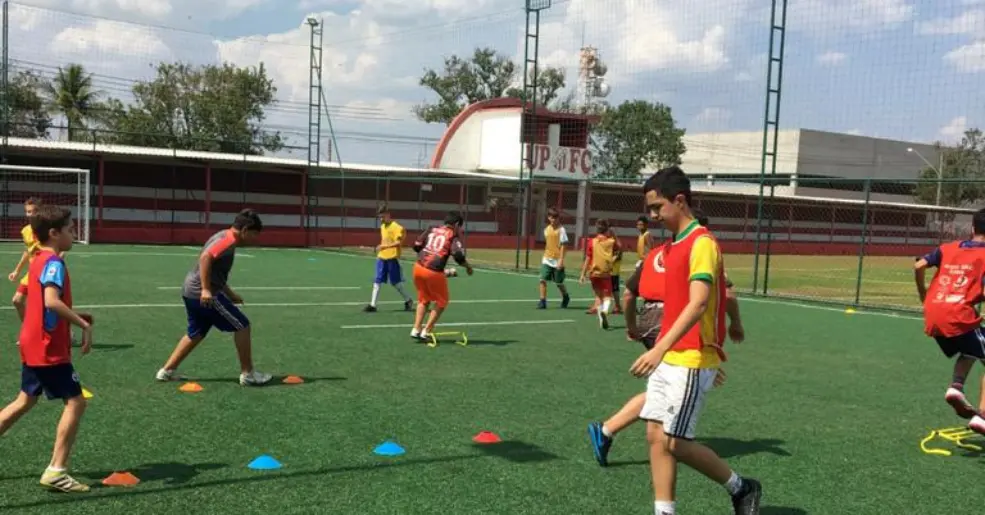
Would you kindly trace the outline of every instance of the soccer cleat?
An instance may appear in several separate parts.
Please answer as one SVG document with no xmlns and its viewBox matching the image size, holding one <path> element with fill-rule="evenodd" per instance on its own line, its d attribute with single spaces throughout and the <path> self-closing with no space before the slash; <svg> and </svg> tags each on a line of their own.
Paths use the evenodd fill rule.
<svg viewBox="0 0 985 515">
<path fill-rule="evenodd" d="M 90 491 L 90 487 L 76 480 L 63 471 L 54 471 L 46 470 L 40 480 L 40 484 L 47 488 L 68 493 L 81 493 Z"/>
<path fill-rule="evenodd" d="M 758 515 L 760 512 L 760 502 L 762 494 L 762 487 L 758 480 L 750 478 L 742 478 L 742 489 L 737 494 L 732 496 L 732 501 L 735 515 Z"/>
<path fill-rule="evenodd" d="M 363 311 L 367 313 L 370 313 L 377 312 L 377 308 L 376 307 L 371 305 L 368 305 L 364 307 Z"/>
<path fill-rule="evenodd" d="M 600 326 L 604 330 L 608 330 L 609 328 L 608 318 L 605 312 L 599 309 L 598 315 Z"/>
<path fill-rule="evenodd" d="M 977 412 L 974 407 L 970 404 L 962 391 L 953 387 L 949 387 L 946 392 L 945 396 L 945 400 L 954 410 L 959 417 L 966 419 L 970 419 L 975 416 Z"/>
<path fill-rule="evenodd" d="M 985 419 L 983 419 L 979 416 L 975 415 L 969 422 L 967 426 L 969 429 L 980 435 L 985 435 Z"/>
<path fill-rule="evenodd" d="M 542 310 L 547 308 L 547 303 L 546 299 L 540 299 L 537 305 L 537 309 L 538 309 Z"/>
<path fill-rule="evenodd" d="M 561 307 L 561 308 L 566 309 L 569 305 L 571 300 L 570 295 L 566 294 L 564 294 L 562 298 Z"/>
<path fill-rule="evenodd" d="M 404 311 L 408 311 L 408 312 L 413 310 L 413 299 L 409 299 L 405 301 L 404 306 Z"/>
<path fill-rule="evenodd" d="M 613 439 L 605 435 L 603 431 L 603 425 L 599 422 L 591 422 L 588 427 L 588 432 L 594 455 L 597 462 L 603 467 L 607 467 L 607 458 Z"/>
<path fill-rule="evenodd" d="M 271 381 L 273 377 L 269 374 L 258 372 L 255 370 L 249 373 L 240 373 L 239 382 L 242 386 L 261 386 Z"/>
<path fill-rule="evenodd" d="M 187 379 L 184 375 L 178 374 L 176 370 L 169 370 L 162 368 L 157 373 L 155 377 L 157 381 L 165 382 L 172 381 L 183 381 Z"/>
</svg>

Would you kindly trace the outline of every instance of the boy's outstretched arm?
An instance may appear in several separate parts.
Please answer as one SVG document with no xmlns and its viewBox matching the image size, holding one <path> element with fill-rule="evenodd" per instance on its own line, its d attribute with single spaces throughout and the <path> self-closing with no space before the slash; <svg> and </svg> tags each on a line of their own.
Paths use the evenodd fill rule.
<svg viewBox="0 0 985 515">
<path fill-rule="evenodd" d="M 24 266 L 29 260 L 29 255 L 27 251 L 22 253 L 22 254 L 20 259 L 15 267 L 14 271 L 7 276 L 10 281 L 15 281 L 20 274 Z"/>
</svg>

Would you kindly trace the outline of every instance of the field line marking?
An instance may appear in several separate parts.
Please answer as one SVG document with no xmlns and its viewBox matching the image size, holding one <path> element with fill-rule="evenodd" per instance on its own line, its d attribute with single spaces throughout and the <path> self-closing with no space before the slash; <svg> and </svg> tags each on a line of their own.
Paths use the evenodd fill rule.
<svg viewBox="0 0 985 515">
<path fill-rule="evenodd" d="M 309 302 L 287 303 L 255 303 L 247 302 L 243 305 L 248 309 L 254 307 L 334 307 L 365 306 L 366 301 L 340 301 L 338 302 Z M 150 308 L 185 308 L 184 304 L 170 303 L 151 303 L 135 304 L 109 304 L 73 305 L 74 309 L 118 309 L 139 308 L 143 309 Z M 533 303 L 537 300 L 526 299 L 473 299 L 455 300 L 453 304 L 486 304 L 509 303 Z M 381 301 L 377 304 L 403 305 L 405 301 Z M 0 311 L 12 311 L 14 306 L 1 306 Z M 574 301 L 592 301 L 594 298 L 573 298 Z"/>
<path fill-rule="evenodd" d="M 575 323 L 574 319 L 558 319 L 556 320 L 531 320 L 509 321 L 494 321 L 484 322 L 480 321 L 472 322 L 464 322 L 438 323 L 437 329 L 444 327 L 488 326 L 513 325 L 559 324 L 566 323 Z M 370 329 L 393 328 L 407 328 L 410 324 L 405 323 L 403 324 L 386 324 L 364 325 L 356 325 L 340 326 L 341 329 Z"/>
<path fill-rule="evenodd" d="M 251 290 L 265 291 L 288 290 L 357 290 L 362 288 L 359 286 L 238 286 L 234 289 L 246 291 Z M 158 286 L 157 290 L 180 290 L 184 287 L 178 286 Z"/>
<path fill-rule="evenodd" d="M 120 251 L 96 251 L 92 252 L 83 250 L 72 250 L 67 254 L 68 256 L 87 257 L 118 256 L 129 256 L 138 257 L 142 256 L 157 257 L 187 257 L 192 258 L 197 257 L 201 254 L 182 253 L 146 252 Z M 0 251 L 0 255 L 20 255 L 24 251 Z M 253 258 L 256 255 L 245 253 L 237 253 L 236 257 Z"/>
<path fill-rule="evenodd" d="M 772 299 L 768 299 L 740 296 L 740 301 L 758 303 L 783 305 L 818 310 L 843 313 L 845 312 L 845 308 L 839 308 L 809 304 L 790 300 Z M 859 310 L 852 314 L 857 315 L 861 315 L 878 316 L 890 318 L 915 320 L 922 321 L 922 317 L 898 313 L 892 313 L 884 312 Z"/>
<path fill-rule="evenodd" d="M 500 274 L 529 278 L 536 278 L 536 271 L 532 270 L 527 273 L 517 272 L 513 271 L 473 267 L 476 272 Z M 327 249 L 322 251 L 328 253 L 347 257 L 367 259 L 376 259 L 375 256 L 365 255 L 357 253 L 331 249 Z"/>
</svg>

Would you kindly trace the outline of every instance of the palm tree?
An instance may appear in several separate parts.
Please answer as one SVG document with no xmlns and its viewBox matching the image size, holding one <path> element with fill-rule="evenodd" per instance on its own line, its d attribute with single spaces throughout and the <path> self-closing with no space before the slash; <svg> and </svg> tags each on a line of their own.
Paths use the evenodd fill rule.
<svg viewBox="0 0 985 515">
<path fill-rule="evenodd" d="M 73 63 L 64 68 L 59 67 L 56 75 L 47 87 L 50 105 L 53 112 L 65 116 L 69 141 L 80 139 L 85 139 L 85 120 L 90 117 L 94 108 L 100 93 L 93 88 L 92 75 L 87 73 L 82 65 Z"/>
</svg>

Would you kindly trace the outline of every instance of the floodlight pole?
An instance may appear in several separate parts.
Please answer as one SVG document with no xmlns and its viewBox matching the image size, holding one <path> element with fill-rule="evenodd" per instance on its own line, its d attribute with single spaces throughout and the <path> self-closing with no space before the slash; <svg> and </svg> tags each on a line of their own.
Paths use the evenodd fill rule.
<svg viewBox="0 0 985 515">
<path fill-rule="evenodd" d="M 527 247 L 525 267 L 529 269 L 529 236 L 527 232 L 527 221 L 532 195 L 532 169 L 530 162 L 531 148 L 528 144 L 528 138 L 532 146 L 534 137 L 528 137 L 528 133 L 533 136 L 537 135 L 536 122 L 538 80 L 540 12 L 551 7 L 551 0 L 525 0 L 526 28 L 525 26 L 523 74 L 523 90 L 520 131 L 520 163 L 518 177 L 517 198 L 521 204 L 518 212 L 515 268 L 519 270 L 521 248 L 525 237 Z M 528 129 L 527 124 L 528 118 L 534 121 L 533 130 Z M 525 178 L 524 170 L 528 171 Z"/>
<path fill-rule="evenodd" d="M 309 94 L 308 117 L 308 158 L 304 188 L 306 204 L 303 208 L 306 239 L 310 236 L 309 229 L 318 227 L 319 214 L 317 210 L 312 215 L 313 207 L 317 207 L 319 198 L 317 191 L 313 191 L 313 177 L 318 171 L 320 164 L 320 143 L 322 84 L 322 43 L 323 33 L 321 21 L 313 17 L 309 17 L 306 21 L 310 28 L 309 63 Z"/>
</svg>

